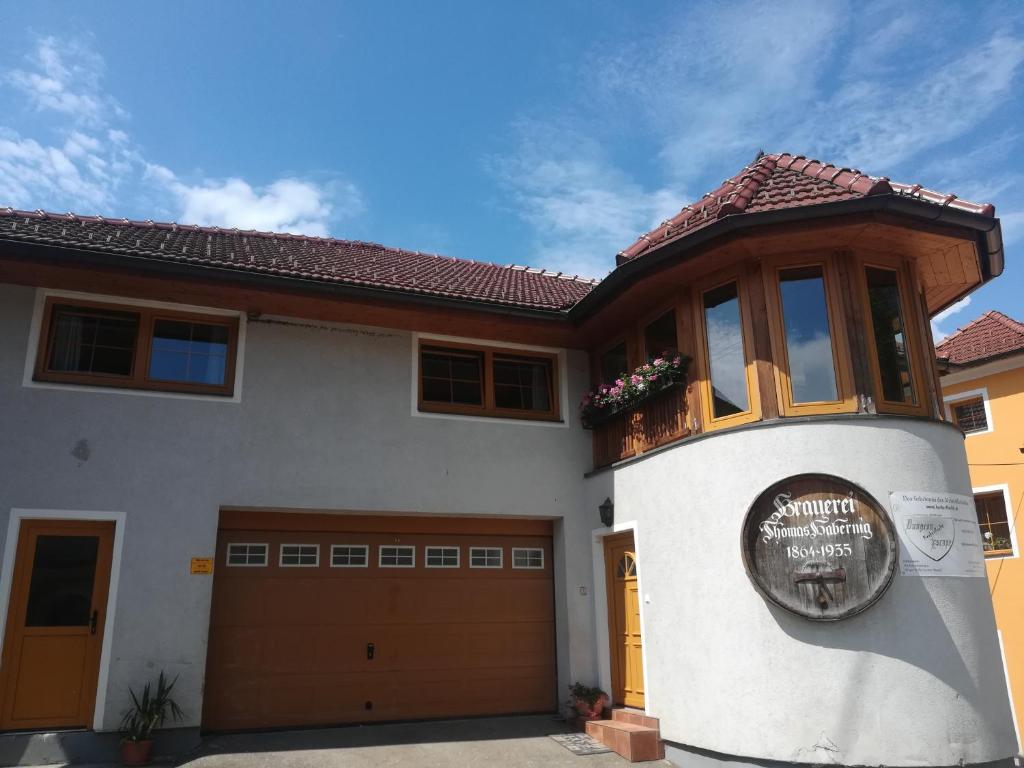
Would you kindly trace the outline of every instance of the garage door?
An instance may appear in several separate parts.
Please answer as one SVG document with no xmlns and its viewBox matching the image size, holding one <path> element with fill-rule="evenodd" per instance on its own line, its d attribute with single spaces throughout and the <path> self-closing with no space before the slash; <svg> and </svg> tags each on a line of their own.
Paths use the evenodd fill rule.
<svg viewBox="0 0 1024 768">
<path fill-rule="evenodd" d="M 202 724 L 207 731 L 511 713 L 550 712 L 557 708 L 551 541 L 549 521 L 222 512 L 218 539 Z"/>
</svg>

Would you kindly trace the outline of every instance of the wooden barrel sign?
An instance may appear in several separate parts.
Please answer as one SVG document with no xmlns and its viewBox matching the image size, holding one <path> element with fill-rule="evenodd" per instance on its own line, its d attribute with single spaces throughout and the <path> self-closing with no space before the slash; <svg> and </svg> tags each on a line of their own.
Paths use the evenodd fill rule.
<svg viewBox="0 0 1024 768">
<path fill-rule="evenodd" d="M 898 551 L 894 527 L 886 511 L 863 489 L 839 477 L 817 474 L 801 474 L 778 482 L 760 494 L 747 513 L 742 530 L 742 552 L 746 569 L 754 584 L 765 597 L 782 608 L 812 620 L 837 621 L 863 611 L 880 598 L 893 579 Z"/>
</svg>

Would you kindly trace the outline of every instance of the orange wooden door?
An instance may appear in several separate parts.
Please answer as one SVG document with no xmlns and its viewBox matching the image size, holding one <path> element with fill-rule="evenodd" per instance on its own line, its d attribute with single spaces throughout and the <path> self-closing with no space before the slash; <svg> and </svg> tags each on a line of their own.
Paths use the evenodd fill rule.
<svg viewBox="0 0 1024 768">
<path fill-rule="evenodd" d="M 605 557 L 607 577 L 611 658 L 613 689 L 612 693 L 615 703 L 640 708 L 645 707 L 641 625 L 636 555 L 633 534 L 630 532 L 606 538 L 605 543 Z"/>
<path fill-rule="evenodd" d="M 114 526 L 113 522 L 26 520 L 21 523 L 0 670 L 0 726 L 3 730 L 85 727 L 92 723 L 110 573 Z"/>
</svg>

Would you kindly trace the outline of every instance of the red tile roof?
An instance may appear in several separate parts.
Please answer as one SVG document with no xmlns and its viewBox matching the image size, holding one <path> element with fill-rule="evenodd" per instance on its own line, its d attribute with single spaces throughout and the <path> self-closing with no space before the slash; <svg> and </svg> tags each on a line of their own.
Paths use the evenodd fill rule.
<svg viewBox="0 0 1024 768">
<path fill-rule="evenodd" d="M 957 331 L 939 343 L 936 347 L 937 357 L 946 358 L 954 365 L 966 365 L 1019 351 L 1024 353 L 1024 324 L 1017 321 L 997 311 L 988 311 L 983 315 Z"/>
<path fill-rule="evenodd" d="M 994 216 L 994 205 L 974 203 L 925 189 L 919 185 L 910 185 L 893 182 L 884 177 L 873 177 L 854 169 L 842 168 L 798 155 L 784 154 L 761 155 L 743 170 L 695 203 L 686 206 L 675 216 L 641 237 L 631 246 L 618 254 L 618 264 L 632 260 L 666 243 L 675 241 L 727 216 L 778 209 L 800 207 L 883 194 L 901 195 L 988 216 Z"/>
<path fill-rule="evenodd" d="M 556 311 L 568 309 L 593 288 L 597 281 L 514 265 L 506 266 L 396 249 L 377 244 L 315 237 L 82 216 L 0 209 L 0 240 L 42 244 L 113 254 L 327 283 L 358 286 L 535 309 Z"/>
</svg>

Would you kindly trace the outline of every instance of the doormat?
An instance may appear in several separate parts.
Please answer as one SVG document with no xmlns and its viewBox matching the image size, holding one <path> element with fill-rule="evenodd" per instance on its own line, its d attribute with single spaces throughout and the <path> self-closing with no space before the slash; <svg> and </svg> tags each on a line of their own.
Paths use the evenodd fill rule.
<svg viewBox="0 0 1024 768">
<path fill-rule="evenodd" d="M 552 734 L 548 736 L 576 755 L 582 756 L 607 753 L 613 751 L 608 747 L 586 734 L 580 733 L 570 733 L 568 734 Z"/>
</svg>

